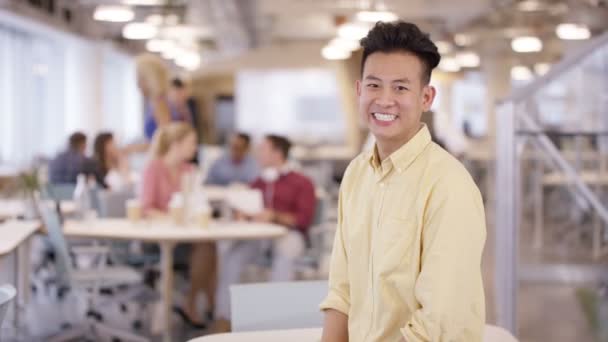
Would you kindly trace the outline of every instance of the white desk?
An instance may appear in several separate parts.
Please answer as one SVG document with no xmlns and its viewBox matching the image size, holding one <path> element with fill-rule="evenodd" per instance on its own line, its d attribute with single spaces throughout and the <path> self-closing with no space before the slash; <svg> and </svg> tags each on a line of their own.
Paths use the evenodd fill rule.
<svg viewBox="0 0 608 342">
<path fill-rule="evenodd" d="M 171 338 L 171 319 L 173 291 L 173 249 L 177 243 L 191 243 L 224 240 L 254 240 L 278 238 L 286 234 L 287 230 L 279 225 L 244 222 L 229 222 L 213 221 L 209 228 L 205 229 L 193 226 L 189 227 L 182 227 L 174 225 L 170 220 L 145 220 L 137 222 L 133 222 L 126 219 L 96 219 L 87 221 L 67 221 L 64 226 L 64 234 L 69 237 L 82 237 L 99 239 L 122 240 L 135 240 L 159 243 L 161 252 L 161 293 L 164 339 L 168 342 Z"/>
<path fill-rule="evenodd" d="M 8 200 L 0 200 L 0 220 L 12 218 L 15 218 L 19 216 L 24 215 L 26 211 L 24 203 L 24 200 L 12 199 Z M 71 214 L 76 212 L 76 206 L 75 202 L 71 201 L 60 201 L 60 207 L 63 214 Z"/>
<path fill-rule="evenodd" d="M 15 304 L 15 310 L 14 323 L 17 333 L 19 330 L 19 323 L 21 312 L 26 306 L 29 301 L 29 287 L 30 265 L 29 259 L 30 251 L 30 238 L 42 225 L 37 221 L 10 221 L 0 224 L 0 259 L 1 259 L 16 251 L 15 262 L 15 279 L 17 291 L 17 300 Z"/>
<path fill-rule="evenodd" d="M 278 330 L 274 331 L 245 332 L 235 333 L 228 333 L 204 336 L 190 340 L 189 342 L 286 342 L 316 342 L 321 340 L 322 330 L 321 328 L 313 328 L 309 329 Z"/>
</svg>

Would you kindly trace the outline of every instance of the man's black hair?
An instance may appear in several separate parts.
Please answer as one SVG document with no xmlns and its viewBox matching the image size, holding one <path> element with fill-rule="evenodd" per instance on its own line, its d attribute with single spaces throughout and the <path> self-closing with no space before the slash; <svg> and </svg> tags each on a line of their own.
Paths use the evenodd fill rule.
<svg viewBox="0 0 608 342">
<path fill-rule="evenodd" d="M 428 84 L 430 80 L 432 70 L 439 64 L 441 57 L 436 46 L 430 39 L 428 34 L 423 32 L 414 24 L 402 21 L 394 22 L 379 22 L 369 31 L 368 35 L 360 40 L 360 44 L 363 48 L 363 53 L 361 65 L 361 73 L 368 57 L 375 52 L 391 53 L 392 52 L 408 52 L 418 57 L 423 64 L 424 69 L 422 75 L 422 84 Z"/>
</svg>

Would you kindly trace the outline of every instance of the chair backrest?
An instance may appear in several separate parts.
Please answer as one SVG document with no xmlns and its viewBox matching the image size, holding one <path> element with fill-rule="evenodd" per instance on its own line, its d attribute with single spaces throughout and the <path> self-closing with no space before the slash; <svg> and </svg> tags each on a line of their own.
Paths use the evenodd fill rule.
<svg viewBox="0 0 608 342">
<path fill-rule="evenodd" d="M 58 213 L 56 208 L 50 206 L 46 203 L 42 202 L 39 207 L 43 222 L 47 230 L 50 243 L 53 249 L 55 256 L 55 261 L 57 273 L 57 279 L 60 286 L 66 286 L 70 284 L 70 276 L 72 272 L 72 262 L 67 243 L 64 236 L 62 227 Z"/>
<path fill-rule="evenodd" d="M 323 316 L 318 306 L 328 292 L 328 281 L 301 281 L 299 282 L 267 283 L 247 284 L 234 285 L 230 287 L 231 301 L 231 316 L 232 330 L 236 332 L 243 331 L 266 330 L 311 328 L 322 326 Z"/>
<path fill-rule="evenodd" d="M 0 329 L 3 321 L 9 306 L 12 301 L 16 295 L 16 289 L 12 286 L 7 284 L 7 285 L 0 286 Z"/>
<path fill-rule="evenodd" d="M 99 206 L 98 211 L 99 217 L 106 218 L 122 218 L 126 217 L 126 202 L 135 196 L 133 189 L 129 188 L 120 191 L 104 190 L 98 190 L 96 194 Z"/>
<path fill-rule="evenodd" d="M 75 187 L 76 189 L 76 184 L 67 183 L 63 184 L 47 184 L 47 191 L 50 198 L 57 201 L 72 200 L 74 195 Z"/>
<path fill-rule="evenodd" d="M 503 328 L 497 326 L 489 325 L 485 325 L 484 335 L 483 342 L 518 342 L 518 340 L 509 332 Z"/>
</svg>

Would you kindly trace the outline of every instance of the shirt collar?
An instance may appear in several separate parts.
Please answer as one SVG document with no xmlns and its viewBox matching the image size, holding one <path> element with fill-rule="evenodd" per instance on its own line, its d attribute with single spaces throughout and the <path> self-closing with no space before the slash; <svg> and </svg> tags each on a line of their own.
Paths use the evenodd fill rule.
<svg viewBox="0 0 608 342">
<path fill-rule="evenodd" d="M 399 170 L 405 170 L 427 146 L 431 141 L 431 136 L 426 124 L 422 123 L 421 127 L 415 136 L 390 155 L 387 159 L 389 159 L 393 166 Z M 376 144 L 374 147 L 369 156 L 369 164 L 376 170 L 382 165 L 378 155 Z"/>
</svg>

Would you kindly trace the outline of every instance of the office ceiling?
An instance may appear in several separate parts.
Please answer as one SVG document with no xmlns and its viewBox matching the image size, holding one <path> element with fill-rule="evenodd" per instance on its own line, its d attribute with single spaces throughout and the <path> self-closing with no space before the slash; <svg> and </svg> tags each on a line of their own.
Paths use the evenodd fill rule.
<svg viewBox="0 0 608 342">
<path fill-rule="evenodd" d="M 124 24 L 93 21 L 93 10 L 99 5 L 152 2 L 156 5 L 130 5 L 135 11 L 134 21 L 142 22 L 154 15 L 161 15 L 164 21 L 160 25 L 173 32 L 171 37 L 178 39 L 187 36 L 195 43 L 203 54 L 218 56 L 235 55 L 252 48 L 279 44 L 285 42 L 312 41 L 328 41 L 336 36 L 339 25 L 352 20 L 358 11 L 365 10 L 386 10 L 394 12 L 402 19 L 417 23 L 435 39 L 452 43 L 454 49 L 481 50 L 495 45 L 501 54 L 509 50 L 510 39 L 523 35 L 535 35 L 543 40 L 545 48 L 536 55 L 550 55 L 552 60 L 563 52 L 564 46 L 555 35 L 555 26 L 563 22 L 573 22 L 586 24 L 594 35 L 608 29 L 608 0 L 375 0 L 54 0 L 55 8 L 68 7 L 75 18 L 72 25 L 80 33 L 99 38 L 111 39 L 135 51 L 145 49 L 145 42 L 129 41 L 122 38 L 121 33 Z M 10 3 L 24 3 L 19 0 L 4 0 Z M 41 1 L 27 0 L 30 5 Z"/>
</svg>

